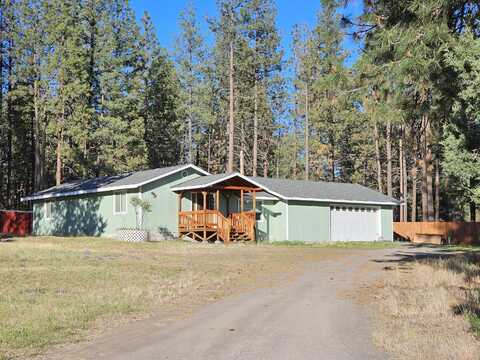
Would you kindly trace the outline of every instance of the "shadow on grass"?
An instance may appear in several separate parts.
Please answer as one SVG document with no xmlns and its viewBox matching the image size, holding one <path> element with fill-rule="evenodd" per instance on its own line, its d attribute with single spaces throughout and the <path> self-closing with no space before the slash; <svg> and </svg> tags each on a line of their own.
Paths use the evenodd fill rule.
<svg viewBox="0 0 480 360">
<path fill-rule="evenodd" d="M 473 333 L 480 338 L 480 247 L 448 246 L 421 244 L 409 244 L 381 259 L 374 259 L 373 262 L 380 263 L 385 263 L 384 270 L 393 270 L 397 267 L 401 269 L 409 268 L 409 265 L 415 263 L 425 264 L 439 269 L 443 269 L 463 276 L 466 286 L 458 288 L 463 294 L 461 303 L 451 308 L 454 314 L 463 316 L 469 321 Z"/>
<path fill-rule="evenodd" d="M 0 233 L 0 243 L 2 242 L 6 243 L 8 242 L 12 242 L 16 241 L 15 237 L 11 234 L 8 234 Z"/>
</svg>

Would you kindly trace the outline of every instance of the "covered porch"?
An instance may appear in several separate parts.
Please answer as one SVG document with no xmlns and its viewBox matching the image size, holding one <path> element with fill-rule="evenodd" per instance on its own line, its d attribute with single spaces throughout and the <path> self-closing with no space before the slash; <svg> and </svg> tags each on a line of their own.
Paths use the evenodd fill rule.
<svg viewBox="0 0 480 360">
<path fill-rule="evenodd" d="M 230 174 L 221 176 L 215 175 L 203 177 L 193 180 L 174 189 L 178 196 L 178 231 L 181 238 L 185 236 L 198 241 L 215 241 L 219 240 L 228 243 L 232 241 L 256 241 L 256 193 L 264 190 L 238 174 Z M 189 206 L 185 208 L 185 199 L 187 197 Z"/>
</svg>

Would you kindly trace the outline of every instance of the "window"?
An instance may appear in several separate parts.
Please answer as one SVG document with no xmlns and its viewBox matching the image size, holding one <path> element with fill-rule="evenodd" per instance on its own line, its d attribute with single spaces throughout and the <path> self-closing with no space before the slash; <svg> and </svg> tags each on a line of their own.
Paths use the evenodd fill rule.
<svg viewBox="0 0 480 360">
<path fill-rule="evenodd" d="M 256 208 L 257 206 L 256 212 L 255 210 L 256 220 L 258 222 L 262 222 L 264 221 L 263 210 L 263 206 L 261 202 L 258 202 Z"/>
<path fill-rule="evenodd" d="M 53 215 L 53 203 L 49 201 L 50 202 L 45 202 L 44 206 L 46 207 L 44 209 L 45 213 L 45 218 L 48 219 L 52 219 Z"/>
<path fill-rule="evenodd" d="M 127 194 L 125 193 L 117 193 L 115 194 L 114 195 L 114 214 L 123 214 L 127 212 Z"/>
</svg>

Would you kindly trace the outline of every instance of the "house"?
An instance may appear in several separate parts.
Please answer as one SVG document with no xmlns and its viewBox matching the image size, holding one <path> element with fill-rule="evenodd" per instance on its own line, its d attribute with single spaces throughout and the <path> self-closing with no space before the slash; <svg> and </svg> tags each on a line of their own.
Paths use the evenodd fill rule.
<svg viewBox="0 0 480 360">
<path fill-rule="evenodd" d="M 211 175 L 194 165 L 175 166 L 136 172 L 115 176 L 91 179 L 68 183 L 39 192 L 23 199 L 33 203 L 33 233 L 37 235 L 86 235 L 114 237 L 119 229 L 136 227 L 137 211 L 130 202 L 131 197 L 138 197 L 149 202 L 152 206 L 151 212 L 145 214 L 145 228 L 151 231 L 154 240 L 181 236 L 199 240 L 220 240 L 226 242 L 237 240 L 324 242 L 331 241 L 364 241 L 393 240 L 393 209 L 399 204 L 397 200 L 357 184 L 336 183 L 250 177 L 235 173 Z"/>
</svg>

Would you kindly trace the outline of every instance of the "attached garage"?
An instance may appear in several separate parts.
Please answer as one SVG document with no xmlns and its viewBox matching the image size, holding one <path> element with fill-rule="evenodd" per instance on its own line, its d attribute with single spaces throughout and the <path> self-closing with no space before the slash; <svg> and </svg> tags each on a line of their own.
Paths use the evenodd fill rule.
<svg viewBox="0 0 480 360">
<path fill-rule="evenodd" d="M 316 242 L 351 241 L 393 241 L 393 210 L 400 202 L 376 191 L 357 184 L 304 181 L 280 179 L 260 178 L 254 179 L 266 190 L 257 197 L 261 201 L 258 210 L 262 212 L 262 220 L 257 226 L 261 238 L 270 241 L 293 241 Z"/>
</svg>

